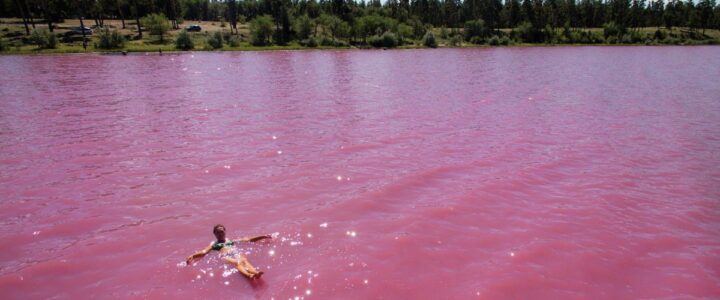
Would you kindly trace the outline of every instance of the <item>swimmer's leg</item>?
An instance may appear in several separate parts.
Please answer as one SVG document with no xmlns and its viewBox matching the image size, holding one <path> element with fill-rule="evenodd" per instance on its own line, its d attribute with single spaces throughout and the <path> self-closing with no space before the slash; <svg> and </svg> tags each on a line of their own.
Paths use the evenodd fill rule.
<svg viewBox="0 0 720 300">
<path fill-rule="evenodd" d="M 254 273 L 249 272 L 245 266 L 238 260 L 236 260 L 230 257 L 223 257 L 223 260 L 228 263 L 234 266 L 240 273 L 249 278 L 253 278 L 254 274 Z"/>
<path fill-rule="evenodd" d="M 253 274 L 253 278 L 260 278 L 264 273 L 257 270 L 249 261 L 245 256 L 240 256 L 239 263 L 243 265 L 248 271 L 248 272 Z"/>
</svg>

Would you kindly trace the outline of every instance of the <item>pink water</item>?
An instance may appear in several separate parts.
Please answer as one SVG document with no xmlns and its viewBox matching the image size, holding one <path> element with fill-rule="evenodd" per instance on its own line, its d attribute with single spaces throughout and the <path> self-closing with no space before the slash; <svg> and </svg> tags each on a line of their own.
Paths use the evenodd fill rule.
<svg viewBox="0 0 720 300">
<path fill-rule="evenodd" d="M 720 298 L 720 47 L 565 47 L 561 48 L 205 53 L 170 55 L 134 55 L 0 56 L 0 274 L 0 299 L 80 298 L 289 299 L 579 299 Z M 183 266 L 184 257 L 210 243 L 214 224 L 225 223 L 231 236 L 278 233 L 271 243 L 244 246 L 250 260 L 267 273 L 261 282 L 253 283 L 227 270 L 214 254 L 192 266 Z"/>
</svg>

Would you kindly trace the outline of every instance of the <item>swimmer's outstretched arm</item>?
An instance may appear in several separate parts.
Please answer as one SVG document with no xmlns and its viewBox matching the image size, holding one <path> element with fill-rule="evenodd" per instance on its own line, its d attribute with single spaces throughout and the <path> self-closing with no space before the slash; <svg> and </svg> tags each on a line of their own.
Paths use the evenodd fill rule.
<svg viewBox="0 0 720 300">
<path fill-rule="evenodd" d="M 270 235 L 260 235 L 262 236 L 246 237 L 239 239 L 239 241 L 246 242 L 257 242 L 266 239 L 270 239 L 273 237 Z"/>
<path fill-rule="evenodd" d="M 186 260 L 186 264 L 189 265 L 190 265 L 193 260 L 196 259 L 201 258 L 208 254 L 212 249 L 212 242 L 210 245 L 203 249 L 189 256 Z"/>
</svg>

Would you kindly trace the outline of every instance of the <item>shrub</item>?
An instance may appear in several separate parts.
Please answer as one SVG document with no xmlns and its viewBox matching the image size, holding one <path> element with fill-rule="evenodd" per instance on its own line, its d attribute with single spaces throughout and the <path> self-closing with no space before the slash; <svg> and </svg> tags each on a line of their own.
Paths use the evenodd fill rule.
<svg viewBox="0 0 720 300">
<path fill-rule="evenodd" d="M 224 40 L 221 32 L 217 31 L 216 30 L 207 40 L 207 44 L 210 48 L 214 49 L 218 49 L 223 47 Z"/>
<path fill-rule="evenodd" d="M 30 38 L 32 42 L 38 46 L 38 49 L 55 49 L 57 46 L 57 39 L 56 35 L 44 29 L 40 30 L 35 29 L 31 34 Z"/>
<path fill-rule="evenodd" d="M 371 37 L 369 40 L 370 45 L 374 47 L 380 47 L 393 48 L 397 46 L 398 44 L 397 37 L 392 33 L 388 31 L 379 36 L 376 35 Z"/>
<path fill-rule="evenodd" d="M 438 46 L 438 45 L 433 33 L 432 32 L 428 30 L 425 34 L 423 38 L 423 43 L 426 47 L 435 48 Z"/>
<path fill-rule="evenodd" d="M 176 23 L 179 25 L 184 23 L 184 19 L 181 17 L 177 17 L 176 19 Z"/>
<path fill-rule="evenodd" d="M 149 31 L 150 35 L 158 35 L 161 42 L 164 41 L 164 35 L 169 31 L 170 27 L 168 23 L 168 19 L 162 14 L 150 14 L 142 19 L 142 23 L 147 30 Z"/>
<path fill-rule="evenodd" d="M 461 46 L 462 44 L 462 38 L 458 35 L 456 35 L 452 37 L 449 42 L 450 46 L 456 47 L 457 46 Z"/>
<path fill-rule="evenodd" d="M 175 45 L 176 49 L 185 50 L 190 50 L 194 48 L 194 44 L 190 36 L 187 32 L 187 31 L 183 30 L 178 36 L 176 40 Z"/>
<path fill-rule="evenodd" d="M 630 34 L 626 34 L 621 37 L 621 43 L 626 44 L 631 44 L 633 42 Z"/>
<path fill-rule="evenodd" d="M 228 39 L 228 45 L 231 47 L 239 47 L 240 45 L 240 39 L 235 36 L 233 36 Z"/>
<path fill-rule="evenodd" d="M 488 44 L 494 46 L 496 46 L 500 44 L 500 40 L 499 40 L 498 36 L 494 35 L 488 40 Z"/>
<path fill-rule="evenodd" d="M 443 39 L 448 39 L 450 34 L 446 27 L 441 27 L 440 32 L 440 37 Z"/>
<path fill-rule="evenodd" d="M 469 42 L 475 44 L 482 44 L 484 43 L 484 39 L 478 36 L 475 36 L 471 38 Z"/>
<path fill-rule="evenodd" d="M 610 36 L 606 38 L 606 42 L 609 44 L 616 44 L 618 41 L 617 36 Z"/>
<path fill-rule="evenodd" d="M 116 30 L 111 31 L 106 27 L 98 32 L 98 39 L 99 37 L 98 43 L 95 44 L 96 48 L 105 49 L 113 49 L 122 48 L 125 43 L 125 38 Z"/>
<path fill-rule="evenodd" d="M 312 19 L 310 19 L 307 15 L 303 15 L 299 17 L 295 20 L 294 27 L 294 31 L 295 31 L 298 38 L 302 40 L 303 39 L 308 39 L 311 33 L 314 26 Z"/>
<path fill-rule="evenodd" d="M 513 30 L 513 34 L 523 42 L 533 42 L 538 41 L 538 31 L 531 23 L 526 21 L 519 24 L 518 27 Z"/>
<path fill-rule="evenodd" d="M 0 39 L 0 51 L 4 51 L 8 48 L 3 39 L 1 37 Z"/>
<path fill-rule="evenodd" d="M 619 37 L 626 33 L 626 29 L 622 26 L 617 24 L 613 21 L 606 23 L 603 26 L 603 32 L 604 36 L 606 39 L 611 36 L 614 36 Z"/>
<path fill-rule="evenodd" d="M 300 44 L 307 47 L 313 48 L 318 46 L 318 44 L 317 40 L 313 37 L 310 37 L 301 41 L 300 40 Z"/>
<path fill-rule="evenodd" d="M 510 43 L 510 38 L 506 36 L 502 36 L 504 37 L 500 38 L 500 44 L 503 45 L 509 45 Z"/>
<path fill-rule="evenodd" d="M 484 20 L 480 19 L 468 21 L 464 23 L 464 31 L 465 39 L 469 41 L 474 37 L 478 37 L 483 38 L 489 36 L 489 28 L 485 24 Z"/>
<path fill-rule="evenodd" d="M 398 42 L 400 45 L 408 43 L 408 40 L 412 38 L 414 34 L 414 31 L 413 27 L 403 23 L 399 23 L 401 24 L 398 24 L 397 29 Z"/>
<path fill-rule="evenodd" d="M 659 40 L 663 40 L 667 37 L 666 36 L 665 32 L 659 29 L 657 29 L 654 34 L 654 39 Z"/>
<path fill-rule="evenodd" d="M 250 26 L 251 44 L 258 46 L 262 46 L 270 44 L 270 37 L 272 36 L 273 32 L 274 23 L 272 18 L 266 14 L 262 16 L 258 16 L 250 22 Z"/>
</svg>

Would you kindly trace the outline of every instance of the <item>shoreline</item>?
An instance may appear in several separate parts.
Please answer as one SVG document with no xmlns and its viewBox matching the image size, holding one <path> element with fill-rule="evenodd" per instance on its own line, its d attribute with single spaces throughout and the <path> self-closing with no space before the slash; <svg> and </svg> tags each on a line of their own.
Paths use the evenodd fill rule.
<svg viewBox="0 0 720 300">
<path fill-rule="evenodd" d="M 425 49 L 429 50 L 438 49 L 479 49 L 502 48 L 567 47 L 646 47 L 670 47 L 703 46 L 720 46 L 720 44 L 714 43 L 703 44 L 699 43 L 675 45 L 677 44 L 610 44 L 606 43 L 584 44 L 549 44 L 527 43 L 520 43 L 508 45 L 491 45 L 441 46 L 434 48 L 427 47 L 420 45 L 403 46 L 392 48 L 356 47 L 309 47 L 293 45 L 285 46 L 256 47 L 251 46 L 217 49 L 196 49 L 184 51 L 185 50 L 169 49 L 160 47 L 154 50 L 145 48 L 108 50 L 98 49 L 86 50 L 73 48 L 67 49 L 36 49 L 10 50 L 0 51 L 0 56 L 26 55 L 30 56 L 41 55 L 90 54 L 117 55 L 127 54 L 150 53 L 158 53 L 161 48 L 163 54 L 171 54 L 201 52 L 255 52 L 278 51 L 303 51 L 352 50 L 408 50 Z"/>
</svg>

